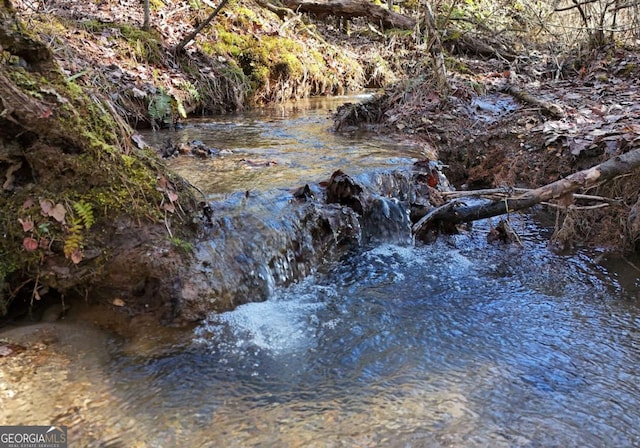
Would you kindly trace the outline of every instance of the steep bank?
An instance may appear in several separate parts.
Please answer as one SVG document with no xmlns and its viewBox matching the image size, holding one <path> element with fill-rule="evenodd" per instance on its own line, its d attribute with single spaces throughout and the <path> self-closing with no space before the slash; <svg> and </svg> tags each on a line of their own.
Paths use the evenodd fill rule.
<svg viewBox="0 0 640 448">
<path fill-rule="evenodd" d="M 110 2 L 82 4 L 61 1 L 43 5 L 17 1 L 15 10 L 7 3 L 3 8 L 2 57 L 3 134 L 0 158 L 4 179 L 2 200 L 4 236 L 0 250 L 3 256 L 0 273 L 3 314 L 11 307 L 16 317 L 38 305 L 82 299 L 120 305 L 129 313 L 154 311 L 168 322 L 177 317 L 184 291 L 182 278 L 189 277 L 190 250 L 202 216 L 187 184 L 171 174 L 131 130 L 130 126 L 170 126 L 189 114 L 202 114 L 235 110 L 261 103 L 319 94 L 341 93 L 384 84 L 397 76 L 367 37 L 356 36 L 349 45 L 361 47 L 356 51 L 330 43 L 343 37 L 341 30 L 321 36 L 312 24 L 297 15 L 281 17 L 261 7 L 234 1 L 179 57 L 172 49 L 210 10 L 203 5 L 166 2 L 153 5 L 151 30 L 141 31 L 141 7 L 135 2 Z M 397 57 L 391 60 L 397 70 L 402 62 Z M 195 294 L 206 293 L 206 283 Z"/>
<path fill-rule="evenodd" d="M 4 178 L 0 200 L 2 236 L 0 243 L 0 304 L 3 315 L 11 306 L 17 314 L 42 301 L 61 301 L 102 294 L 112 298 L 135 290 L 138 296 L 152 295 L 159 289 L 164 296 L 170 295 L 171 282 L 154 282 L 152 278 L 173 278 L 179 271 L 180 253 L 177 242 L 193 237 L 192 214 L 197 207 L 184 183 L 168 172 L 153 153 L 134 147 L 129 127 L 112 111 L 109 99 L 99 92 L 84 89 L 61 72 L 51 50 L 16 17 L 13 9 L 5 4 L 0 9 L 2 20 L 0 34 L 3 62 L 0 68 L 0 94 L 3 111 L 0 120 L 0 166 Z"/>
<path fill-rule="evenodd" d="M 185 53 L 176 54 L 175 47 L 211 13 L 208 3 L 171 0 L 151 3 L 151 25 L 148 31 L 141 29 L 143 18 L 142 4 L 136 1 L 78 3 L 74 1 L 59 0 L 42 7 L 33 7 L 30 2 L 16 1 L 16 6 L 35 34 L 51 45 L 53 52 L 65 75 L 79 85 L 98 90 L 108 95 L 118 113 L 132 126 L 169 126 L 187 115 L 199 115 L 232 111 L 255 105 L 316 95 L 340 94 L 359 91 L 366 87 L 380 87 L 396 79 L 402 70 L 402 63 L 392 49 L 386 50 L 375 42 L 376 34 L 346 39 L 347 35 L 339 31 L 322 33 L 303 16 L 289 11 L 281 16 L 253 2 L 242 0 L 230 1 L 221 11 L 185 48 Z"/>
</svg>

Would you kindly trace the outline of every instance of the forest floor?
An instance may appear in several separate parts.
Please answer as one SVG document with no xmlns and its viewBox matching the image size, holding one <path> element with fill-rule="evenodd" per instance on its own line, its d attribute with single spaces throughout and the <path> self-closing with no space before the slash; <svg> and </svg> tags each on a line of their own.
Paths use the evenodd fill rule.
<svg viewBox="0 0 640 448">
<path fill-rule="evenodd" d="M 443 98 L 428 80 L 409 89 L 402 87 L 388 90 L 386 94 L 360 110 L 358 120 L 372 121 L 378 131 L 408 134 L 423 142 L 428 151 L 447 165 L 444 173 L 460 189 L 498 188 L 536 188 L 596 165 L 612 157 L 640 147 L 640 58 L 637 52 L 621 49 L 610 48 L 593 54 L 587 63 L 568 69 L 557 67 L 549 68 L 544 59 L 514 65 L 504 71 L 502 61 L 459 58 L 457 63 L 466 67 L 465 74 L 450 73 L 453 94 Z M 604 185 L 598 185 L 584 193 L 595 197 L 566 204 L 548 204 L 557 216 L 556 230 L 553 240 L 559 250 L 584 245 L 620 251 L 637 249 L 640 241 L 640 175 L 628 174 Z M 353 124 L 352 115 L 345 111 L 337 117 L 336 128 L 346 129 Z"/>
</svg>

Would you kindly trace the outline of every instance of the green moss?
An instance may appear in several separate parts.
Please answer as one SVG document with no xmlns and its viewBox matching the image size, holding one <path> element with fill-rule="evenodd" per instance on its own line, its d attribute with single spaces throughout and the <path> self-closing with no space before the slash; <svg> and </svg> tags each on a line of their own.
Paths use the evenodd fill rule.
<svg viewBox="0 0 640 448">
<path fill-rule="evenodd" d="M 22 89 L 22 91 L 33 97 L 38 98 L 42 98 L 42 93 L 40 92 L 38 80 L 34 79 L 32 75 L 28 72 L 19 66 L 13 65 L 8 72 L 10 78 L 16 85 Z"/>
<path fill-rule="evenodd" d="M 637 65 L 636 64 L 631 62 L 627 62 L 627 64 L 620 70 L 618 74 L 622 76 L 628 76 L 634 73 L 637 67 Z"/>
<path fill-rule="evenodd" d="M 263 36 L 259 41 L 253 35 L 243 35 L 233 31 L 227 31 L 220 24 L 216 30 L 217 36 L 215 43 L 208 42 L 203 45 L 204 51 L 211 55 L 223 55 L 235 61 L 242 70 L 245 75 L 249 77 L 256 89 L 265 85 L 269 79 L 295 79 L 303 76 L 305 66 L 299 55 L 304 55 L 306 50 L 299 42 L 280 36 Z"/>
<path fill-rule="evenodd" d="M 234 23 L 239 26 L 248 25 L 252 25 L 260 23 L 259 18 L 255 11 L 245 7 L 237 7 L 235 10 L 236 15 Z"/>
<path fill-rule="evenodd" d="M 225 78 L 225 82 L 220 84 L 228 89 L 233 85 L 233 91 L 242 91 L 242 97 L 252 97 L 258 101 L 284 100 L 314 94 L 323 94 L 362 89 L 365 80 L 364 71 L 357 58 L 325 43 L 320 44 L 312 39 L 302 40 L 296 26 L 303 26 L 307 32 L 311 28 L 307 25 L 299 25 L 272 33 L 276 16 L 264 9 L 250 7 L 246 2 L 233 2 L 224 9 L 228 13 L 219 15 L 209 28 L 205 29 L 195 41 L 201 52 L 220 63 L 214 68 L 219 74 L 218 78 Z M 206 79 L 195 73 L 193 77 L 207 83 Z M 199 92 L 207 92 L 207 86 L 198 87 Z M 204 101 L 211 97 L 204 93 Z M 190 97 L 186 95 L 182 99 Z"/>
<path fill-rule="evenodd" d="M 139 61 L 144 61 L 153 64 L 161 64 L 164 58 L 162 48 L 160 42 L 162 42 L 162 36 L 154 29 L 147 31 L 127 23 L 111 22 L 107 23 L 92 19 L 79 22 L 76 26 L 85 31 L 94 34 L 105 34 L 106 31 L 109 39 L 117 44 L 115 48 L 119 49 L 120 53 Z"/>
<path fill-rule="evenodd" d="M 0 208 L 3 212 L 0 222 L 4 235 L 0 242 L 0 298 L 4 294 L 3 287 L 14 273 L 20 272 L 22 277 L 36 274 L 45 258 L 53 255 L 68 256 L 70 247 L 88 248 L 96 244 L 98 248 L 106 243 L 95 240 L 101 236 L 75 225 L 80 221 L 73 219 L 73 205 L 80 201 L 95 212 L 97 222 L 107 227 L 119 216 L 148 220 L 159 220 L 163 217 L 159 208 L 163 194 L 156 189 L 158 175 L 164 171 L 153 156 L 143 151 L 125 153 L 120 145 L 129 136 L 119 135 L 116 121 L 100 98 L 93 94 L 87 95 L 79 85 L 67 81 L 59 72 L 53 71 L 45 75 L 29 72 L 18 66 L 10 66 L 3 69 L 10 79 L 26 94 L 41 99 L 51 109 L 51 116 L 41 119 L 41 128 L 29 129 L 42 137 L 40 146 L 24 148 L 25 167 L 31 168 L 34 184 L 15 189 L 13 195 L 0 195 Z M 55 204 L 62 204 L 69 214 L 66 223 L 41 214 L 38 203 L 43 198 Z M 41 245 L 30 250 L 23 244 L 26 238 L 32 238 Z M 35 228 L 25 231 L 18 219 L 34 221 Z M 27 200 L 37 204 L 28 209 L 22 207 Z M 11 137 L 3 135 L 4 145 L 8 142 Z M 7 300 L 2 299 L 0 308 L 6 305 Z"/>
<path fill-rule="evenodd" d="M 171 237 L 169 240 L 173 246 L 177 248 L 179 250 L 187 254 L 193 251 L 193 244 L 178 237 Z"/>
<path fill-rule="evenodd" d="M 150 9 L 154 11 L 158 11 L 159 10 L 166 5 L 164 3 L 162 0 L 150 0 Z"/>
</svg>

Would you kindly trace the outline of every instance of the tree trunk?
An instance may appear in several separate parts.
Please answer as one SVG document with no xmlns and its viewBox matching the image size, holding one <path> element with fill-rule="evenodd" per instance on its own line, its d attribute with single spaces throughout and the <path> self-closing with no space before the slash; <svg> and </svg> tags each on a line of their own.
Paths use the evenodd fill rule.
<svg viewBox="0 0 640 448">
<path fill-rule="evenodd" d="M 145 31 L 149 31 L 150 27 L 150 4 L 149 0 L 144 0 L 143 4 L 144 12 L 144 16 L 142 28 Z"/>
<path fill-rule="evenodd" d="M 283 2 L 287 7 L 300 12 L 314 14 L 320 17 L 335 16 L 340 16 L 347 19 L 359 17 L 364 17 L 373 23 L 380 24 L 385 28 L 391 28 L 410 29 L 415 26 L 415 20 L 412 18 L 373 4 L 366 0 L 284 0 Z"/>
<path fill-rule="evenodd" d="M 436 26 L 436 22 L 431 7 L 428 2 L 425 2 L 425 21 L 429 51 L 433 59 L 433 65 L 434 73 L 438 89 L 443 93 L 450 91 L 450 86 L 448 81 L 444 55 L 441 40 Z"/>
<path fill-rule="evenodd" d="M 574 192 L 594 185 L 599 182 L 605 182 L 617 176 L 628 173 L 640 168 L 640 148 L 612 158 L 600 164 L 586 170 L 581 171 L 547 185 L 527 192 L 517 197 L 504 199 L 473 206 L 459 205 L 450 203 L 438 209 L 433 210 L 417 222 L 413 227 L 414 233 L 418 236 L 430 228 L 440 224 L 454 224 L 483 219 L 527 208 L 542 202 L 569 196 Z"/>
</svg>

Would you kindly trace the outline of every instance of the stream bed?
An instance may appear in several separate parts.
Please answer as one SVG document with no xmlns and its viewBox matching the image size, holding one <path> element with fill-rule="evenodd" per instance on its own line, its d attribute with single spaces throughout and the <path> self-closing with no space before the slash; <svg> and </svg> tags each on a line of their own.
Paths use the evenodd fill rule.
<svg viewBox="0 0 640 448">
<path fill-rule="evenodd" d="M 29 368 L 11 371 L 8 357 L 0 374 L 0 424 L 67 424 L 72 446 L 156 447 L 640 447 L 640 283 L 637 272 L 623 260 L 613 260 L 585 250 L 562 256 L 547 250 L 548 230 L 526 214 L 510 218 L 523 246 L 490 244 L 485 240 L 491 221 L 475 223 L 471 232 L 441 238 L 429 245 L 392 241 L 362 245 L 286 286 L 270 286 L 267 301 L 243 304 L 232 311 L 208 316 L 191 331 L 148 332 L 130 340 L 87 324 L 88 318 L 38 325 L 37 337 L 46 341 Z M 184 156 L 170 163 L 214 201 L 226 202 L 227 207 L 244 207 L 236 192 L 250 191 L 258 205 L 249 209 L 265 222 L 271 218 L 270 201 L 281 201 L 296 186 L 325 179 L 337 168 L 358 176 L 370 170 L 409 167 L 422 154 L 420 148 L 371 135 L 336 135 L 329 133 L 328 109 L 340 103 L 326 101 L 282 110 L 190 122 L 183 131 L 152 134 L 148 139 L 195 139 L 227 151 L 223 155 L 201 160 Z M 0 337 L 29 342 L 26 327 L 0 331 Z M 277 164 L 248 167 L 242 159 L 269 159 Z"/>
</svg>

